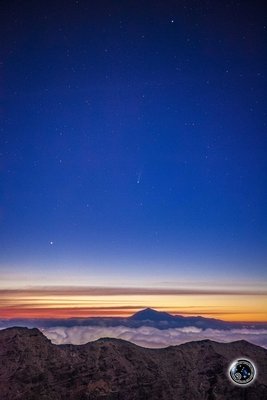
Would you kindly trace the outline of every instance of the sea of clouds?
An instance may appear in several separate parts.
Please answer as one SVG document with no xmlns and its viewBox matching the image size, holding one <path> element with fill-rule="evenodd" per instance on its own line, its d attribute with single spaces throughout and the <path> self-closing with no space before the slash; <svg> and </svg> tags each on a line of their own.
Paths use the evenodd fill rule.
<svg viewBox="0 0 267 400">
<path fill-rule="evenodd" d="M 97 340 L 104 337 L 123 339 L 144 347 L 151 348 L 160 348 L 174 345 L 178 345 L 187 342 L 208 339 L 220 342 L 230 342 L 238 340 L 246 340 L 254 344 L 267 348 L 267 329 L 243 329 L 221 330 L 209 329 L 203 330 L 195 327 L 177 328 L 162 330 L 145 326 L 138 328 L 128 328 L 124 326 L 112 327 L 83 327 L 77 326 L 75 327 L 57 327 L 40 329 L 46 337 L 56 344 L 84 344 L 88 342 Z"/>
</svg>

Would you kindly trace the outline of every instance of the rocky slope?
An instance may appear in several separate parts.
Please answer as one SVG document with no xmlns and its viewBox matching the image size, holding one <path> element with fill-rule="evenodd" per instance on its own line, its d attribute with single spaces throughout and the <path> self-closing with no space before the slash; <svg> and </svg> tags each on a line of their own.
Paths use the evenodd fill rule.
<svg viewBox="0 0 267 400">
<path fill-rule="evenodd" d="M 193 342 L 178 346 L 155 350 L 142 348 L 125 341 L 114 339 L 103 339 L 80 346 L 69 345 L 59 346 L 52 344 L 38 329 L 16 328 L 11 328 L 0 331 L 0 394 L 1 400 L 177 400 L 262 400 L 267 399 L 267 350 L 244 341 L 240 341 L 226 344 L 209 341 Z M 252 384 L 246 387 L 240 387 L 232 384 L 228 378 L 228 368 L 231 362 L 241 356 L 251 359 L 257 366 L 257 378 Z"/>
</svg>

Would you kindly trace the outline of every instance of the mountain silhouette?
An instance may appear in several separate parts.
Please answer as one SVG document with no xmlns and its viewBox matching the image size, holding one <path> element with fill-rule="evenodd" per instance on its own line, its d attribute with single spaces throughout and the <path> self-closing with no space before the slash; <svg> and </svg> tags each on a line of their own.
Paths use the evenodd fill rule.
<svg viewBox="0 0 267 400">
<path fill-rule="evenodd" d="M 207 340 L 154 350 L 140 347 L 123 340 L 105 338 L 82 345 L 53 345 L 38 329 L 18 328 L 9 328 L 0 331 L 0 391 L 2 400 L 214 400 L 267 400 L 267 350 L 244 341 L 229 343 L 219 343 Z M 250 359 L 257 367 L 257 377 L 249 386 L 241 387 L 231 383 L 228 376 L 229 365 L 240 356 Z"/>
<path fill-rule="evenodd" d="M 174 321 L 175 319 L 175 317 L 170 314 L 169 314 L 166 312 L 160 312 L 151 308 L 148 308 L 141 310 L 129 317 L 130 320 L 139 321 L 146 321 L 146 320 L 158 322 L 156 321 Z"/>
<path fill-rule="evenodd" d="M 208 318 L 200 316 L 190 316 L 172 315 L 166 312 L 158 311 L 151 308 L 145 308 L 127 318 L 115 317 L 95 317 L 79 318 L 59 319 L 55 318 L 49 319 L 20 319 L 0 320 L 0 328 L 5 328 L 14 326 L 18 326 L 31 328 L 38 327 L 36 328 L 62 327 L 87 326 L 112 327 L 121 326 L 132 328 L 138 328 L 145 325 L 151 327 L 163 330 L 173 328 L 196 327 L 202 329 L 227 329 L 256 328 L 267 329 L 267 323 L 256 323 L 230 322 L 212 318 Z"/>
<path fill-rule="evenodd" d="M 192 326 L 197 327 L 203 329 L 231 329 L 237 327 L 236 323 L 227 322 L 218 319 L 210 318 L 206 318 L 199 316 L 190 317 L 186 317 L 179 315 L 172 315 L 166 312 L 161 312 L 151 308 L 148 308 L 141 310 L 136 313 L 127 319 L 130 321 L 134 321 L 140 324 L 140 323 L 155 327 L 160 329 L 177 328 L 187 327 Z"/>
</svg>

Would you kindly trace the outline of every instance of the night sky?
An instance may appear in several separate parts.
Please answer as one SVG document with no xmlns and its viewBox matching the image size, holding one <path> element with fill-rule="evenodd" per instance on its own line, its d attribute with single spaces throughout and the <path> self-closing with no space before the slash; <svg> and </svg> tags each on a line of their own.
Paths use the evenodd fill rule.
<svg viewBox="0 0 267 400">
<path fill-rule="evenodd" d="M 221 316 L 226 319 L 267 320 L 267 275 L 266 104 L 266 17 L 263 1 L 213 1 L 209 0 L 165 1 L 11 1 L 1 4 L 1 60 L 0 205 L 0 274 L 2 299 L 0 316 L 56 315 L 129 314 L 130 310 L 148 305 L 174 312 Z"/>
</svg>

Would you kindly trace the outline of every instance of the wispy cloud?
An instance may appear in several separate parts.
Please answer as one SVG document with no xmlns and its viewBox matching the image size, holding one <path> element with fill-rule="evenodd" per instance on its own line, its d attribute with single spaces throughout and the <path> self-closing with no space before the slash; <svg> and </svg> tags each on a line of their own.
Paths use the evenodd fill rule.
<svg viewBox="0 0 267 400">
<path fill-rule="evenodd" d="M 181 287 L 173 288 L 167 288 L 157 287 L 153 288 L 147 287 L 119 287 L 97 286 L 51 286 L 45 287 L 42 286 L 38 287 L 31 287 L 20 289 L 0 289 L 0 295 L 3 299 L 8 296 L 70 296 L 68 295 L 77 296 L 116 296 L 120 295 L 133 296 L 139 295 L 143 296 L 160 295 L 205 295 L 227 295 L 263 296 L 267 296 L 267 289 L 251 288 L 253 289 L 245 288 L 226 288 L 228 287 L 218 288 L 185 288 Z"/>
<path fill-rule="evenodd" d="M 207 285 L 203 283 L 198 286 L 190 286 L 175 285 L 171 287 L 158 286 L 154 287 L 148 286 L 139 287 L 133 286 L 61 286 L 57 285 L 51 286 L 32 286 L 17 288 L 0 289 L 0 318 L 57 318 L 103 316 L 128 316 L 146 306 L 153 307 L 175 314 L 213 316 L 223 319 L 245 321 L 266 321 L 267 289 L 261 286 L 243 287 Z"/>
</svg>

